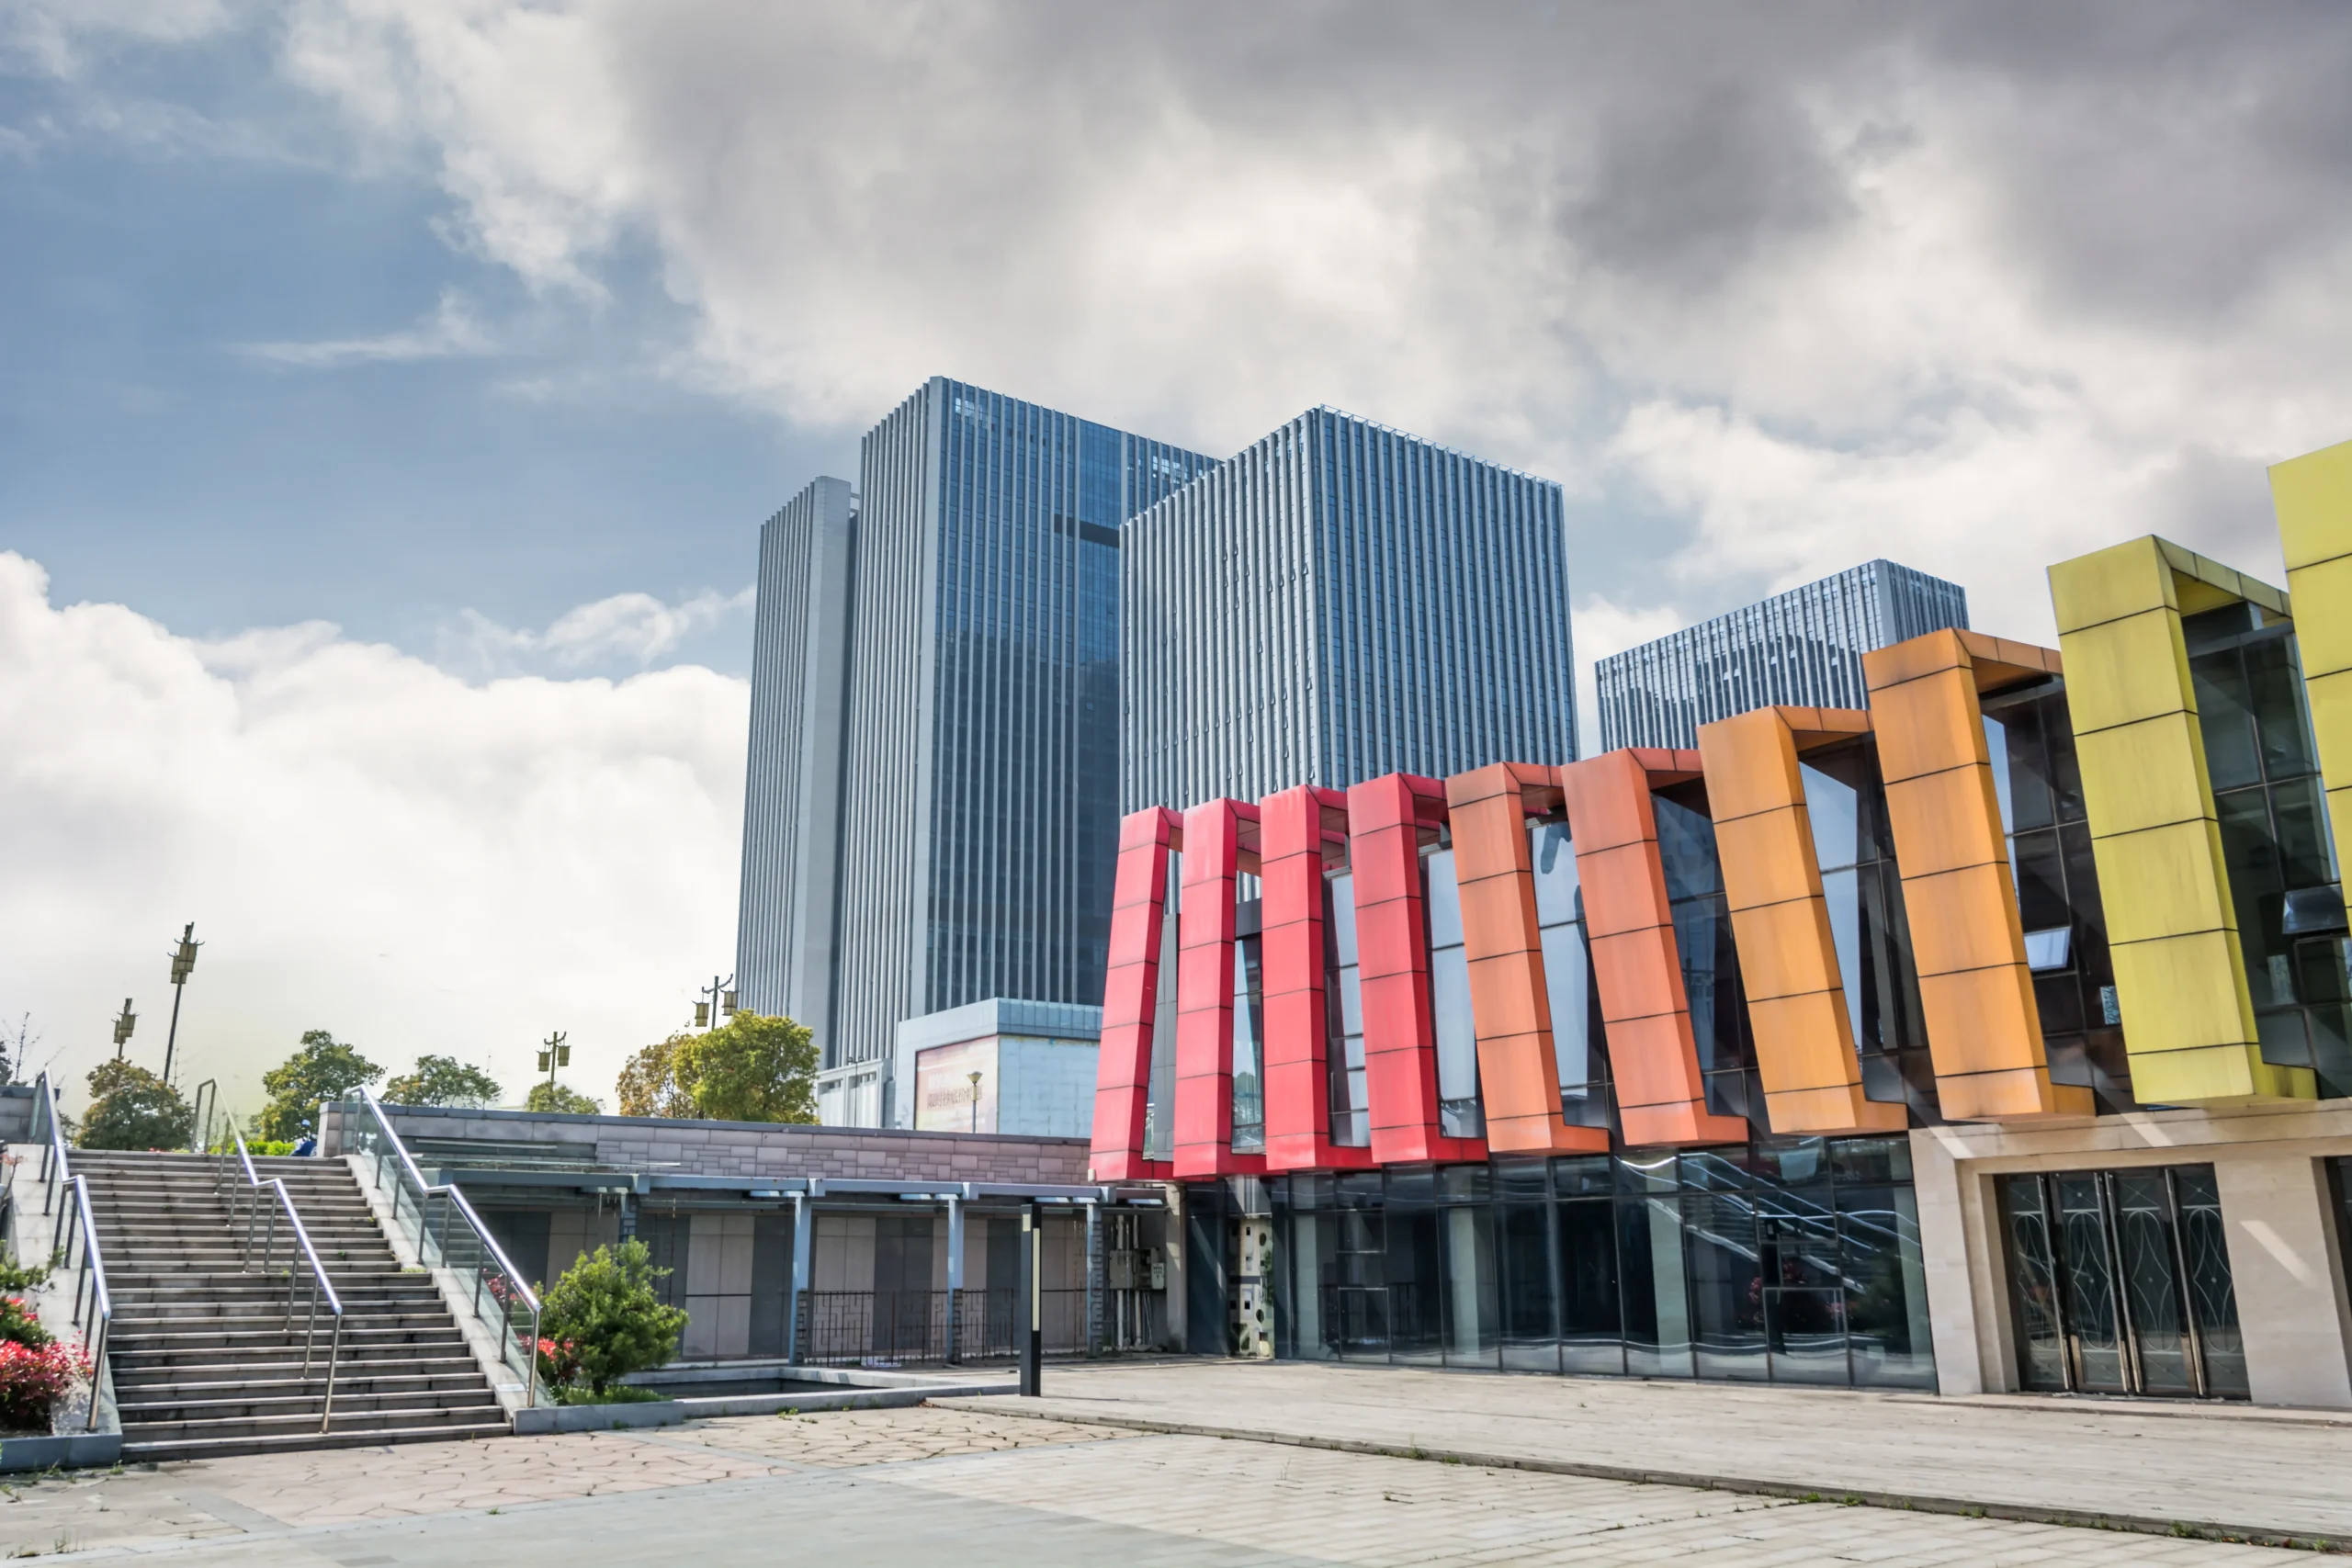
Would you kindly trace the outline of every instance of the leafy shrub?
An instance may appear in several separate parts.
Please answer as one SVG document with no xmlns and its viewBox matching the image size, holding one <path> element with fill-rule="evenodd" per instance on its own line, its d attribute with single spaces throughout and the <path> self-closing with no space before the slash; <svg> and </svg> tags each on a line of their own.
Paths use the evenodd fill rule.
<svg viewBox="0 0 2352 1568">
<path fill-rule="evenodd" d="M 673 1357 L 688 1314 L 662 1303 L 653 1287 L 672 1271 L 652 1267 L 645 1243 L 632 1237 L 616 1247 L 604 1246 L 577 1260 L 544 1296 L 540 1332 L 566 1356 L 577 1358 L 571 1376 L 553 1380 L 559 1384 L 582 1381 L 600 1395 L 622 1376 L 664 1364 Z"/>
<path fill-rule="evenodd" d="M 37 1312 L 17 1294 L 0 1297 L 0 1340 L 39 1348 L 52 1343 L 54 1337 L 39 1322 Z"/>
<path fill-rule="evenodd" d="M 45 1283 L 51 1270 L 49 1267 L 19 1264 L 12 1249 L 0 1243 L 0 1293 L 15 1293 L 33 1290 Z"/>
<path fill-rule="evenodd" d="M 589 1387 L 577 1385 L 558 1386 L 554 1391 L 558 1404 L 567 1405 L 645 1403 L 662 1401 L 670 1396 L 657 1390 L 629 1384 L 615 1383 L 600 1393 Z"/>
<path fill-rule="evenodd" d="M 594 1115 L 601 1111 L 601 1100 L 566 1086 L 543 1080 L 534 1084 L 526 1095 L 525 1109 L 531 1111 L 565 1114 Z"/>
<path fill-rule="evenodd" d="M 37 1347 L 12 1341 L 0 1341 L 0 1427 L 21 1431 L 47 1432 L 54 1404 L 87 1370 L 74 1349 L 58 1341 Z"/>
</svg>

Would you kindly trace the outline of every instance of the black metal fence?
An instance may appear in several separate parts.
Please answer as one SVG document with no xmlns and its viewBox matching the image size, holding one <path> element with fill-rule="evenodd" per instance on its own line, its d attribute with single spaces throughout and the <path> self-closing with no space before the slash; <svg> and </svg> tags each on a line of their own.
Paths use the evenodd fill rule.
<svg viewBox="0 0 2352 1568">
<path fill-rule="evenodd" d="M 911 1364 L 969 1363 L 1016 1359 L 1026 1317 L 1015 1290 L 944 1292 L 808 1292 L 801 1297 L 800 1359 L 813 1365 L 888 1367 Z M 1082 1289 L 1053 1289 L 1041 1292 L 1043 1348 L 1049 1354 L 1076 1354 L 1084 1350 L 1087 1335 L 1087 1292 Z M 954 1298 L 954 1358 L 949 1356 L 951 1293 Z"/>
</svg>

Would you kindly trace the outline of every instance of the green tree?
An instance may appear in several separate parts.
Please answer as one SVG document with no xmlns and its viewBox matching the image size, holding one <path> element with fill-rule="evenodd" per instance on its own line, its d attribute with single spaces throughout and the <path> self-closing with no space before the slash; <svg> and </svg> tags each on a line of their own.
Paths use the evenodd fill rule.
<svg viewBox="0 0 2352 1568">
<path fill-rule="evenodd" d="M 694 1035 L 682 1032 L 638 1050 L 622 1070 L 617 1080 L 618 1113 L 624 1116 L 686 1119 L 695 1116 L 691 1081 L 681 1083 L 678 1075 L 681 1050 L 693 1043 Z"/>
<path fill-rule="evenodd" d="M 533 1085 L 527 1095 L 525 1107 L 527 1111 L 558 1113 L 591 1115 L 599 1113 L 602 1108 L 600 1100 L 563 1085 L 542 1080 Z"/>
<path fill-rule="evenodd" d="M 691 1039 L 680 1052 L 679 1078 L 687 1082 L 696 1115 L 707 1119 L 749 1122 L 814 1123 L 817 1119 L 813 1081 L 820 1063 L 810 1029 L 787 1018 L 741 1011 L 727 1023 Z"/>
<path fill-rule="evenodd" d="M 559 1347 L 563 1359 L 576 1361 L 580 1376 L 600 1395 L 616 1381 L 630 1373 L 662 1365 L 674 1356 L 688 1314 L 662 1303 L 654 1284 L 672 1271 L 652 1267 L 645 1243 L 631 1237 L 616 1248 L 606 1245 L 578 1259 L 543 1297 L 540 1336 Z"/>
<path fill-rule="evenodd" d="M 754 1122 L 812 1123 L 817 1121 L 814 1085 L 819 1058 L 810 1029 L 785 1017 L 740 1012 L 729 1022 L 698 1035 L 682 1032 L 639 1050 L 623 1070 L 618 1084 L 621 1114 Z"/>
<path fill-rule="evenodd" d="M 413 1072 L 394 1077 L 385 1083 L 381 1097 L 386 1102 L 413 1106 L 478 1108 L 492 1105 L 503 1094 L 502 1087 L 483 1070 L 448 1055 L 421 1055 Z"/>
<path fill-rule="evenodd" d="M 87 1076 L 91 1102 L 78 1134 L 79 1146 L 95 1149 L 148 1150 L 181 1148 L 189 1142 L 194 1115 L 187 1101 L 157 1076 L 121 1059 L 109 1059 Z"/>
<path fill-rule="evenodd" d="M 314 1122 L 318 1107 L 323 1101 L 342 1099 L 354 1089 L 381 1077 L 384 1069 L 365 1059 L 351 1043 L 337 1042 L 327 1030 L 310 1030 L 301 1034 L 300 1048 L 282 1065 L 263 1074 L 262 1084 L 270 1100 L 252 1126 L 262 1138 L 297 1141 Z"/>
</svg>

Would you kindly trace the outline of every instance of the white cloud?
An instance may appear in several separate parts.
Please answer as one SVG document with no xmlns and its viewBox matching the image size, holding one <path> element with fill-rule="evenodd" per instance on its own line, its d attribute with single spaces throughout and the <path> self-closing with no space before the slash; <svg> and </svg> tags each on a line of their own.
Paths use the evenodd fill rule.
<svg viewBox="0 0 2352 1568">
<path fill-rule="evenodd" d="M 634 663 L 641 669 L 677 650 L 687 638 L 752 609 L 756 590 L 748 586 L 732 595 L 708 590 L 671 604 L 643 592 L 626 592 L 580 605 L 561 615 L 543 631 L 507 627 L 470 609 L 440 634 L 438 660 L 445 668 L 488 673 L 509 673 L 520 669 L 543 666 L 573 671 L 615 663 Z"/>
<path fill-rule="evenodd" d="M 699 335 L 673 372 L 819 427 L 857 428 L 938 370 L 1223 452 L 1309 404 L 1330 401 L 1603 494 L 1619 486 L 1698 525 L 1594 539 L 1578 583 L 1698 614 L 1883 552 L 1959 577 L 1990 623 L 2030 632 L 2044 619 L 2043 561 L 2157 526 L 2216 549 L 2256 539 L 2242 518 L 2201 512 L 2211 479 L 2352 434 L 2352 299 L 2338 287 L 2352 235 L 2340 113 L 2306 92 L 2346 56 L 2346 28 L 2283 19 L 2258 27 L 2118 6 L 2098 28 L 2019 30 L 1999 11 L 1954 6 L 1927 18 L 1799 7 L 1769 18 L 1739 9 L 1354 7 L 1343 29 L 1315 9 L 1092 10 L 1082 23 L 1019 6 L 767 7 L 685 0 L 651 11 L 572 0 L 288 0 L 285 68 L 376 137 L 436 158 L 460 242 L 548 294 L 598 298 L 597 270 L 625 240 L 650 244 Z"/>
<path fill-rule="evenodd" d="M 188 1082 L 217 1075 L 232 1105 L 258 1106 L 258 1071 L 288 1055 L 302 1029 L 327 1027 L 396 1072 L 429 1050 L 484 1062 L 519 1096 L 537 1042 L 552 1027 L 571 1031 L 576 1082 L 610 1101 L 613 1077 L 629 1051 L 683 1020 L 694 987 L 731 955 L 748 691 L 741 682 L 687 666 L 623 680 L 512 678 L 474 685 L 387 647 L 352 642 L 326 625 L 258 630 L 220 641 L 191 641 L 119 604 L 51 605 L 41 569 L 14 553 L 0 557 L 0 831 L 13 896 L 0 905 L 0 944 L 11 956 L 0 1012 L 30 1011 L 74 1083 L 109 1049 L 107 1022 L 127 992 L 141 1004 L 135 1058 L 158 1066 L 168 1011 L 165 947 L 190 918 L 208 942 L 187 995 L 179 1046 Z"/>
<path fill-rule="evenodd" d="M 326 369 L 370 363 L 400 363 L 488 355 L 499 352 L 496 341 L 475 319 L 467 303 L 453 290 L 445 290 L 433 311 L 413 327 L 370 337 L 334 340 L 256 343 L 240 345 L 242 352 L 259 359 L 296 368 Z"/>
</svg>

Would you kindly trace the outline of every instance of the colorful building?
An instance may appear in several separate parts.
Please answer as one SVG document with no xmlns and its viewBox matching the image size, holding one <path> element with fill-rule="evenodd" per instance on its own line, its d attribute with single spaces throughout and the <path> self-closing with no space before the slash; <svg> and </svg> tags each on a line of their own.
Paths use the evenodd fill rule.
<svg viewBox="0 0 2352 1568">
<path fill-rule="evenodd" d="M 1391 1362 L 1897 1387 L 2174 1394 L 2351 1408 L 2343 1164 L 2352 1158 L 2352 962 L 2336 850 L 2352 813 L 2352 443 L 2272 470 L 2288 570 L 2283 590 L 2151 537 L 2053 566 L 2056 649 L 1944 628 L 1867 654 L 1864 706 L 1758 708 L 1699 726 L 1694 750 L 1633 750 L 1140 810 L 1122 823 L 1094 1113 L 1091 1179 L 1164 1182 L 1182 1210 L 1182 1324 L 1192 1348 Z"/>
</svg>

